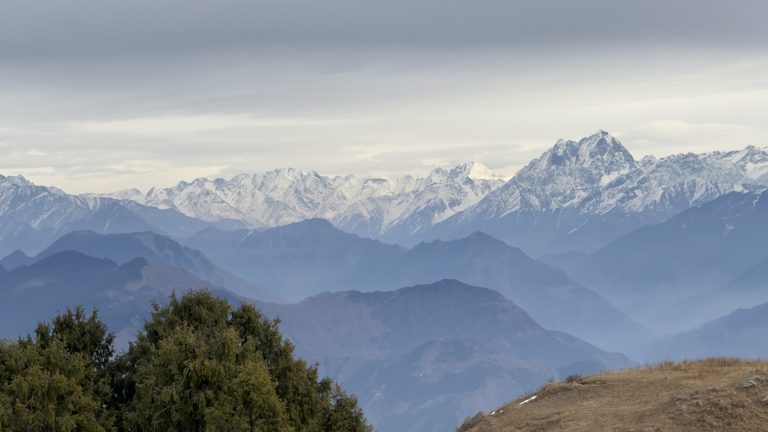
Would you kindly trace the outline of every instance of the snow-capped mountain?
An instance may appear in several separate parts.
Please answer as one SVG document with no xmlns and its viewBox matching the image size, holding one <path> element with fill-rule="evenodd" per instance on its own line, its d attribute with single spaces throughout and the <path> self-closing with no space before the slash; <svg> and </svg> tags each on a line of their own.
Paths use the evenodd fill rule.
<svg viewBox="0 0 768 432">
<path fill-rule="evenodd" d="M 518 172 L 509 182 L 489 194 L 472 207 L 451 217 L 425 233 L 425 237 L 455 238 L 477 230 L 486 231 L 534 254 L 571 249 L 592 250 L 633 229 L 646 224 L 661 222 L 689 208 L 712 200 L 728 192 L 750 190 L 768 184 L 768 150 L 751 146 L 739 151 L 675 155 L 659 159 L 647 157 L 638 162 L 618 140 L 605 131 L 598 132 L 577 142 L 561 140 Z"/>
<path fill-rule="evenodd" d="M 211 179 L 201 178 L 164 189 L 150 189 L 145 195 L 134 189 L 109 195 L 114 198 L 129 199 L 145 205 L 165 209 L 174 209 L 186 215 L 209 221 L 225 219 L 241 220 L 253 228 L 278 226 L 311 218 L 325 218 L 344 230 L 368 236 L 397 240 L 439 222 L 476 203 L 487 194 L 504 183 L 504 178 L 476 161 L 451 168 L 436 168 L 426 177 L 403 176 L 387 178 L 383 177 L 325 176 L 313 171 L 305 172 L 290 168 L 255 174 L 241 174 L 229 179 Z"/>
<path fill-rule="evenodd" d="M 8 177 L 0 176 L 0 254 L 4 255 L 16 249 L 23 249 L 28 252 L 36 252 L 60 235 L 74 229 L 92 229 L 96 231 L 124 230 L 131 231 L 147 230 L 152 228 L 146 221 L 119 205 L 115 199 L 69 195 L 58 189 L 34 185 L 22 177 Z"/>
<path fill-rule="evenodd" d="M 739 151 L 673 155 L 659 159 L 649 156 L 637 161 L 619 141 L 603 130 L 578 141 L 560 140 L 508 181 L 476 161 L 451 168 L 436 168 L 425 176 L 374 177 L 330 176 L 288 168 L 253 174 L 241 174 L 228 179 L 199 179 L 163 189 L 154 188 L 145 193 L 132 189 L 105 196 L 71 196 L 57 189 L 34 186 L 22 177 L 0 177 L 0 239 L 40 237 L 31 249 L 42 247 L 54 235 L 80 220 L 74 229 L 89 229 L 96 224 L 98 232 L 122 232 L 114 226 L 130 226 L 147 231 L 151 226 L 175 238 L 185 238 L 212 224 L 227 229 L 234 227 L 268 228 L 314 218 L 325 218 L 344 231 L 410 246 L 422 240 L 461 238 L 481 230 L 535 255 L 571 250 L 592 251 L 643 225 L 661 222 L 683 211 L 733 191 L 750 191 L 768 184 L 768 150 L 751 146 Z"/>
<path fill-rule="evenodd" d="M 62 235 L 75 230 L 88 230 L 100 233 L 121 233 L 145 231 L 163 232 L 178 237 L 186 237 L 212 225 L 209 223 L 191 218 L 170 210 L 165 211 L 132 202 L 103 197 L 84 195 L 70 195 L 56 188 L 36 185 L 21 176 L 7 177 L 0 175 L 0 257 L 19 249 L 27 253 L 37 253 Z"/>
</svg>

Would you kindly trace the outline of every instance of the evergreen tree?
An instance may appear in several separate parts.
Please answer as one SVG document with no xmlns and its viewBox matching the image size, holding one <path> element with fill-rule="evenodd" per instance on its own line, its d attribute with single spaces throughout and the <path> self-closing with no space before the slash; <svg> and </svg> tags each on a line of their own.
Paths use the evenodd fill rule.
<svg viewBox="0 0 768 432">
<path fill-rule="evenodd" d="M 112 336 L 94 313 L 86 315 L 81 307 L 55 317 L 50 324 L 39 324 L 34 335 L 13 343 L 0 343 L 0 430 L 49 431 L 136 431 L 366 432 L 371 430 L 355 400 L 329 379 L 318 379 L 318 368 L 294 357 L 294 346 L 279 333 L 279 321 L 266 319 L 253 306 L 245 304 L 233 310 L 229 303 L 206 292 L 193 292 L 179 299 L 173 295 L 166 306 L 153 305 L 153 314 L 126 353 L 114 357 Z"/>
<path fill-rule="evenodd" d="M 51 326 L 43 324 L 38 325 L 34 338 L 30 337 L 13 344 L 0 343 L 0 430 L 47 431 L 114 431 L 114 414 L 102 407 L 102 401 L 108 397 L 111 388 L 103 369 L 111 354 L 112 336 L 106 332 L 106 327 L 99 322 L 95 311 L 88 319 L 79 307 L 76 311 L 68 310 L 53 321 Z"/>
</svg>

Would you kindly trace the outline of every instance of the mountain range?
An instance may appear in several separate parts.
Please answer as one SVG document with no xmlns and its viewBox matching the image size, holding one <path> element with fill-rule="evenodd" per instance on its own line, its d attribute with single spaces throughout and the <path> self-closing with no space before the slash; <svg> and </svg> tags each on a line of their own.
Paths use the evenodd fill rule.
<svg viewBox="0 0 768 432">
<path fill-rule="evenodd" d="M 181 245 L 172 239 L 152 232 L 141 232 L 121 234 L 100 234 L 89 231 L 75 231 L 64 235 L 34 257 L 27 257 L 22 251 L 16 251 L 0 261 L 4 268 L 12 269 L 38 262 L 48 257 L 64 252 L 77 252 L 91 257 L 107 259 L 121 265 L 138 258 L 165 266 L 182 269 L 193 274 L 210 283 L 230 290 L 241 295 L 247 295 L 253 298 L 268 301 L 280 301 L 280 297 L 265 289 L 259 287 L 221 269 L 200 252 Z"/>
<path fill-rule="evenodd" d="M 209 229 L 189 239 L 187 245 L 213 258 L 217 265 L 259 286 L 269 287 L 280 296 L 295 301 L 318 293 L 347 290 L 367 291 L 392 289 L 444 279 L 455 279 L 496 290 L 523 308 L 546 328 L 563 330 L 602 346 L 618 349 L 628 338 L 641 339 L 647 336 L 647 331 L 615 308 L 597 293 L 575 282 L 559 269 L 532 259 L 520 250 L 482 233 L 476 233 L 462 239 L 424 243 L 408 249 L 343 232 L 325 220 L 313 219 L 263 231 L 247 230 L 225 232 Z"/>
<path fill-rule="evenodd" d="M 240 174 L 228 179 L 200 178 L 168 188 L 153 188 L 146 192 L 131 189 L 107 195 L 67 195 L 57 189 L 35 186 L 20 177 L 0 177 L 0 237 L 4 244 L 0 255 L 19 248 L 33 254 L 70 229 L 104 232 L 156 231 L 180 240 L 212 225 L 225 229 L 245 228 L 262 229 L 314 218 L 324 218 L 346 232 L 408 246 L 435 239 L 451 240 L 481 230 L 535 256 L 572 250 L 592 252 L 619 237 L 645 225 L 659 223 L 683 211 L 734 191 L 754 191 L 768 185 L 768 149 L 749 146 L 739 151 L 677 154 L 658 159 L 649 155 L 637 161 L 617 139 L 603 130 L 577 141 L 560 140 L 509 179 L 474 161 L 451 168 L 435 168 L 429 175 L 390 177 L 329 176 L 288 168 L 253 174 Z"/>
<path fill-rule="evenodd" d="M 282 328 L 307 360 L 320 362 L 322 369 L 357 394 L 379 430 L 451 430 L 466 414 L 501 403 L 553 378 L 631 365 L 627 357 L 602 350 L 621 351 L 642 360 L 725 354 L 762 357 L 768 355 L 764 337 L 768 284 L 768 150 L 750 146 L 738 151 L 636 158 L 606 131 L 575 141 L 561 140 L 508 179 L 477 163 L 435 169 L 426 176 L 377 177 L 327 176 L 288 168 L 226 179 L 199 179 L 166 189 L 128 190 L 106 196 L 68 194 L 56 188 L 35 185 L 22 177 L 0 177 L 0 287 L 0 337 L 15 338 L 70 304 L 98 308 L 124 348 L 151 310 L 149 304 L 191 289 L 208 289 L 232 302 L 255 302 L 268 316 L 281 318 Z"/>
<path fill-rule="evenodd" d="M 184 238 L 213 225 L 225 228 L 233 228 L 241 226 L 237 222 L 222 220 L 212 223 L 192 218 L 172 210 L 164 210 L 141 205 L 131 201 L 85 195 L 70 195 L 54 187 L 37 186 L 20 176 L 11 177 L 0 176 L 0 257 L 16 250 L 22 250 L 28 254 L 35 254 L 66 233 L 79 230 L 88 230 L 101 233 L 122 233 L 146 231 L 154 231 L 167 234 L 178 238 Z"/>
<path fill-rule="evenodd" d="M 120 265 L 109 259 L 92 257 L 75 251 L 63 251 L 48 255 L 32 263 L 0 272 L 0 337 L 12 339 L 31 332 L 37 323 L 48 319 L 68 307 L 83 305 L 88 313 L 93 308 L 98 309 L 102 318 L 116 334 L 116 345 L 124 349 L 151 312 L 151 302 L 164 302 L 174 292 L 180 295 L 190 290 L 206 289 L 235 303 L 239 302 L 239 297 L 227 290 L 180 268 L 167 266 L 141 258 L 136 258 Z"/>
<path fill-rule="evenodd" d="M 241 174 L 229 179 L 213 179 L 199 178 L 191 182 L 182 182 L 171 188 L 154 188 L 144 193 L 134 189 L 120 192 L 109 196 L 120 198 L 163 209 L 173 209 L 189 216 L 213 222 L 225 219 L 240 220 L 252 228 L 274 227 L 312 218 L 326 218 L 343 230 L 385 240 L 402 240 L 474 204 L 489 192 L 503 184 L 505 178 L 477 162 L 471 162 L 448 169 L 438 167 L 425 177 L 404 176 L 391 178 L 346 176 L 325 176 L 313 171 L 305 172 L 290 168 L 274 170 L 259 174 Z"/>
<path fill-rule="evenodd" d="M 563 269 L 576 280 L 594 289 L 625 312 L 662 332 L 674 332 L 681 331 L 722 315 L 744 305 L 737 302 L 741 295 L 757 295 L 760 299 L 760 280 L 768 253 L 768 189 L 761 192 L 732 192 L 707 203 L 689 209 L 663 223 L 646 226 L 617 239 L 590 255 L 573 253 L 548 256 L 544 260 Z"/>
<path fill-rule="evenodd" d="M 366 414 L 380 431 L 424 432 L 453 430 L 465 416 L 506 400 L 509 394 L 519 394 L 551 379 L 563 378 L 573 373 L 586 373 L 632 365 L 624 355 L 608 353 L 564 333 L 546 330 L 539 325 L 523 310 L 495 291 L 472 286 L 453 280 L 443 281 L 382 292 L 364 293 L 353 291 L 322 294 L 291 305 L 259 304 L 259 308 L 269 316 L 280 317 L 282 330 L 296 345 L 303 358 L 319 361 L 323 369 L 359 397 Z"/>
<path fill-rule="evenodd" d="M 439 430 L 455 427 L 463 416 L 535 387 L 552 378 L 633 365 L 624 355 L 605 352 L 568 334 L 544 329 L 519 307 L 493 290 L 471 286 L 454 280 L 443 281 L 384 292 L 363 293 L 355 291 L 322 294 L 294 304 L 255 302 L 263 313 L 281 320 L 281 330 L 294 342 L 301 357 L 322 363 L 322 373 L 332 376 L 357 394 L 370 417 L 380 431 Z M 233 303 L 251 301 L 205 280 L 188 270 L 139 257 L 120 264 L 110 259 L 89 256 L 77 251 L 51 249 L 13 268 L 0 267 L 0 337 L 13 338 L 29 332 L 39 322 L 73 305 L 99 309 L 101 318 L 116 332 L 118 349 L 124 349 L 151 312 L 152 302 L 164 303 L 172 293 L 180 294 L 195 289 L 207 289 Z M 83 242 L 96 244 L 89 252 L 99 252 L 110 240 L 125 245 L 121 260 L 138 253 L 148 254 L 146 247 L 129 246 L 137 241 L 120 236 L 76 233 L 53 244 L 84 248 Z M 154 258 L 184 266 L 187 255 L 177 256 L 161 253 Z"/>
<path fill-rule="evenodd" d="M 730 192 L 756 190 L 768 184 L 768 150 L 750 146 L 740 151 L 674 155 L 659 159 L 649 156 L 637 161 L 618 140 L 605 131 L 601 131 L 577 141 L 560 140 L 550 149 L 524 167 L 503 186 L 490 193 L 473 206 L 441 222 L 423 233 L 423 237 L 452 238 L 480 230 L 506 241 L 534 255 L 573 250 L 591 252 L 624 234 L 646 225 L 661 222 L 691 207 L 705 203 Z"/>
</svg>

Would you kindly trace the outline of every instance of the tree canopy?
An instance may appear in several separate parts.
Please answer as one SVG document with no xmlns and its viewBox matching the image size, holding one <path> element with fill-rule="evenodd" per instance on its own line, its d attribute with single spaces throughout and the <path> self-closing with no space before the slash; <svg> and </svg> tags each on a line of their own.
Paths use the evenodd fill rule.
<svg viewBox="0 0 768 432">
<path fill-rule="evenodd" d="M 88 316 L 80 306 L 53 318 L 50 324 L 39 324 L 34 334 L 14 342 L 0 342 L 0 430 L 47 431 L 174 431 L 364 432 L 371 430 L 356 400 L 329 379 L 319 379 L 317 367 L 294 357 L 294 346 L 279 333 L 279 321 L 266 319 L 252 305 L 242 304 L 236 308 L 207 292 L 192 292 L 178 299 L 174 294 L 165 305 L 154 305 L 152 316 L 126 352 L 115 355 L 112 344 L 113 338 L 95 311 Z"/>
</svg>

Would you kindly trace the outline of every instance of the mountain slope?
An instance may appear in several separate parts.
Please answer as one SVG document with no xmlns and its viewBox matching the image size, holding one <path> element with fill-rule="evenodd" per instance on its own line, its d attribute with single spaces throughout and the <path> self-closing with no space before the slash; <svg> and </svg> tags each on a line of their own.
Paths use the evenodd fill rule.
<svg viewBox="0 0 768 432">
<path fill-rule="evenodd" d="M 458 279 L 467 283 L 496 290 L 522 307 L 546 328 L 564 330 L 602 346 L 623 350 L 629 347 L 625 343 L 630 339 L 637 341 L 648 337 L 646 330 L 628 318 L 595 292 L 578 284 L 558 269 L 530 258 L 523 251 L 482 233 L 476 233 L 465 238 L 446 242 L 438 241 L 423 243 L 411 249 L 378 272 L 370 272 L 369 283 L 376 287 L 384 288 L 429 282 L 442 278 Z"/>
<path fill-rule="evenodd" d="M 582 372 L 627 366 L 631 363 L 622 355 L 607 353 L 568 335 L 543 329 L 520 308 L 496 292 L 450 280 L 384 292 L 363 293 L 355 291 L 323 294 L 292 305 L 258 304 L 267 315 L 280 317 L 282 330 L 296 345 L 301 355 L 309 360 L 321 360 L 324 370 L 359 396 L 368 417 L 380 431 L 429 431 L 450 430 L 468 413 L 484 408 L 560 375 L 559 371 L 573 368 Z"/>
<path fill-rule="evenodd" d="M 82 305 L 88 310 L 97 307 L 103 320 L 116 332 L 119 346 L 125 347 L 151 311 L 151 301 L 164 302 L 173 291 L 179 294 L 196 289 L 207 289 L 233 302 L 239 302 L 238 297 L 226 290 L 200 278 L 185 270 L 149 262 L 141 257 L 119 265 L 110 260 L 91 257 L 78 252 L 66 251 L 48 256 L 30 265 L 0 273 L 0 337 L 13 338 L 30 332 L 39 321 L 45 321 L 68 306 Z"/>
<path fill-rule="evenodd" d="M 323 220 L 310 220 L 264 231 L 224 232 L 209 230 L 190 238 L 188 246 L 202 250 L 224 268 L 261 286 L 268 286 L 290 301 L 327 291 L 352 290 L 366 291 L 387 290 L 449 278 L 496 290 L 525 309 L 547 328 L 565 330 L 602 346 L 625 341 L 631 336 L 640 338 L 645 336 L 644 329 L 634 323 L 594 292 L 576 283 L 560 270 L 532 259 L 522 252 L 484 234 L 478 233 L 464 239 L 447 242 L 438 241 L 421 244 L 409 250 L 344 233 Z"/>
<path fill-rule="evenodd" d="M 76 231 L 63 236 L 31 260 L 33 262 L 63 251 L 76 251 L 91 256 L 109 259 L 119 264 L 124 264 L 136 258 L 141 258 L 164 265 L 184 269 L 206 280 L 252 298 L 275 301 L 280 299 L 268 291 L 260 288 L 221 269 L 199 251 L 182 246 L 170 238 L 151 232 L 120 234 L 98 234 L 88 231 Z"/>
<path fill-rule="evenodd" d="M 679 331 L 687 325 L 703 322 L 716 316 L 686 318 L 675 305 L 691 296 L 701 296 L 714 290 L 768 257 L 768 190 L 754 193 L 730 193 L 710 202 L 686 211 L 661 224 L 644 227 L 618 239 L 586 258 L 581 257 L 572 262 L 567 258 L 550 261 L 566 270 L 569 275 L 593 288 L 624 310 L 629 311 L 645 320 Z"/>
<path fill-rule="evenodd" d="M 578 141 L 560 141 L 521 170 L 503 186 L 490 193 L 472 207 L 449 218 L 423 233 L 422 237 L 457 238 L 481 230 L 536 255 L 546 252 L 560 252 L 572 249 L 592 251 L 614 239 L 644 225 L 661 222 L 674 215 L 733 191 L 753 190 L 760 185 L 768 185 L 768 149 L 749 147 L 741 151 L 675 155 L 660 159 L 649 157 L 637 162 L 620 142 L 605 131 L 601 131 Z"/>
<path fill-rule="evenodd" d="M 672 306 L 670 309 L 675 311 L 678 317 L 690 317 L 693 326 L 697 326 L 704 322 L 726 315 L 735 310 L 749 308 L 768 302 L 768 258 L 751 267 L 713 290 L 693 295 Z"/>
<path fill-rule="evenodd" d="M 533 431 L 658 431 L 702 432 L 737 431 L 752 432 L 763 431 L 768 421 L 768 412 L 765 408 L 765 395 L 768 390 L 768 365 L 764 362 L 721 359 L 711 359 L 697 362 L 669 363 L 639 369 L 602 374 L 580 378 L 567 382 L 549 384 L 490 413 L 467 422 L 458 432 Z"/>
<path fill-rule="evenodd" d="M 735 293 L 761 291 L 768 292 L 768 258 L 766 258 L 745 271 L 724 285 L 723 289 L 728 292 Z"/>
<path fill-rule="evenodd" d="M 35 185 L 22 177 L 8 177 L 0 176 L 0 256 L 4 256 L 16 250 L 22 250 L 29 254 L 37 253 L 59 237 L 71 231 L 88 230 L 100 233 L 114 233 L 152 231 L 164 232 L 177 237 L 186 237 L 212 224 L 190 218 L 172 210 L 163 211 L 131 202 L 86 195 L 71 195 L 55 188 Z"/>
<path fill-rule="evenodd" d="M 271 287 L 283 297 L 289 300 L 299 300 L 321 292 L 357 288 L 358 282 L 371 271 L 403 253 L 402 248 L 346 233 L 332 226 L 329 222 L 318 218 L 262 231 L 243 230 L 227 232 L 211 229 L 199 233 L 186 242 L 188 246 L 202 251 L 219 265 L 232 272 L 259 285 Z"/>
<path fill-rule="evenodd" d="M 768 331 L 768 302 L 748 309 L 739 309 L 728 315 L 705 324 L 695 329 L 664 340 L 653 345 L 650 350 L 653 357 L 662 359 L 701 358 L 713 356 L 728 356 L 744 358 L 768 358 L 768 343 L 764 338 Z"/>
<path fill-rule="evenodd" d="M 115 200 L 99 198 L 86 198 L 66 194 L 58 189 L 36 186 L 22 177 L 0 177 L 0 255 L 5 255 L 15 250 L 21 249 L 28 253 L 36 253 L 57 237 L 69 231 L 88 227 L 100 232 L 138 231 L 153 229 L 146 221 L 122 207 Z"/>
</svg>

